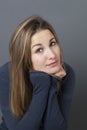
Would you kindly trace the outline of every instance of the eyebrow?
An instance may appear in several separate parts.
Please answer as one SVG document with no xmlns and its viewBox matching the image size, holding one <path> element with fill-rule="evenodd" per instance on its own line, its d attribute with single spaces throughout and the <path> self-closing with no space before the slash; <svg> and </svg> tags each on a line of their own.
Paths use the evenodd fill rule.
<svg viewBox="0 0 87 130">
<path fill-rule="evenodd" d="M 35 46 L 41 46 L 43 44 L 39 43 L 32 46 L 33 49 Z"/>
<path fill-rule="evenodd" d="M 52 40 L 56 40 L 54 36 L 53 38 L 50 39 L 50 43 Z"/>
<path fill-rule="evenodd" d="M 33 49 L 35 46 L 41 46 L 43 44 L 40 43 L 38 43 L 32 46 Z M 54 37 L 50 39 L 50 43 L 52 40 L 55 40 L 55 37 Z"/>
</svg>

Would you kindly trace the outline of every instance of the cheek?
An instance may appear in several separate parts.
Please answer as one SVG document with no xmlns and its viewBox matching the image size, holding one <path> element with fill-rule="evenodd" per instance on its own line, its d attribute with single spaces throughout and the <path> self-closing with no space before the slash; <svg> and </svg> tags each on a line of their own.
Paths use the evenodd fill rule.
<svg viewBox="0 0 87 130">
<path fill-rule="evenodd" d="M 32 64 L 34 69 L 36 69 L 40 68 L 43 63 L 42 64 L 42 59 L 40 57 L 34 56 L 32 58 Z"/>
<path fill-rule="evenodd" d="M 57 46 L 54 51 L 55 51 L 56 55 L 59 56 L 60 56 L 61 51 L 59 47 Z"/>
<path fill-rule="evenodd" d="M 58 51 L 57 51 L 59 59 L 60 59 L 60 62 L 62 62 L 62 52 L 61 48 L 58 48 Z"/>
<path fill-rule="evenodd" d="M 31 61 L 32 59 L 32 63 L 33 65 L 38 63 L 38 60 L 36 56 L 32 56 Z"/>
<path fill-rule="evenodd" d="M 39 59 L 38 60 L 37 58 L 33 61 L 34 65 L 36 65 L 40 64 Z"/>
</svg>

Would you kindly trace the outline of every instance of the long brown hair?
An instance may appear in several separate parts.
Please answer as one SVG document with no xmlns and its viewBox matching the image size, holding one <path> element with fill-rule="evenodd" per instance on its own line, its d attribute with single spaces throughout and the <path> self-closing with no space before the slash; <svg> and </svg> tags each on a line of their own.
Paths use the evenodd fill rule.
<svg viewBox="0 0 87 130">
<path fill-rule="evenodd" d="M 57 36 L 54 29 L 52 27 L 47 21 L 42 18 L 38 16 L 31 16 L 20 24 L 19 25 L 16 29 L 13 35 L 12 36 L 9 46 L 10 58 L 10 79 L 11 92 L 10 96 L 11 108 L 12 113 L 18 118 L 22 118 L 25 113 L 27 110 L 31 101 L 32 97 L 32 85 L 30 81 L 29 72 L 32 68 L 31 53 L 30 47 L 31 43 L 31 39 L 32 37 L 37 31 L 45 29 L 49 29 L 52 32 L 56 39 L 59 44 L 59 42 L 57 38 Z"/>
</svg>

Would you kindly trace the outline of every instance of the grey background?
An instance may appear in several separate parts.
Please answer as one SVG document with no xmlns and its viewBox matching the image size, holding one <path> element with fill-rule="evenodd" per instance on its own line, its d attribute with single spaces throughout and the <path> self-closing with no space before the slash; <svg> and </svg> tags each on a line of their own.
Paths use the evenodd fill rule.
<svg viewBox="0 0 87 130">
<path fill-rule="evenodd" d="M 9 59 L 9 54 L 8 47 L 10 38 L 16 26 L 22 21 L 29 16 L 34 14 L 38 14 L 48 20 L 54 27 L 57 33 L 60 40 L 61 45 L 63 49 L 64 57 L 65 61 L 71 65 L 75 71 L 76 75 L 76 84 L 72 107 L 70 112 L 69 123 L 69 130 L 82 130 L 87 129 L 87 100 L 86 102 L 87 97 L 86 92 L 87 94 L 86 76 L 87 78 L 87 57 L 86 59 L 87 51 L 87 4 L 87 0 L 37 0 L 0 0 L 0 66 L 7 62 Z"/>
</svg>

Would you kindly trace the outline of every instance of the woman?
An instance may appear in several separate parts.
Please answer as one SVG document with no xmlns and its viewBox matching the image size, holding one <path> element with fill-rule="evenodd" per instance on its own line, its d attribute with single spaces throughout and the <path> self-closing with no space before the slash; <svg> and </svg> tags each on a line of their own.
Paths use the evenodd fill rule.
<svg viewBox="0 0 87 130">
<path fill-rule="evenodd" d="M 19 25 L 15 31 L 11 39 L 9 47 L 10 49 L 10 62 L 6 64 L 0 68 L 0 104 L 3 116 L 3 120 L 1 125 L 1 129 L 7 130 L 5 129 L 12 130 L 66 130 L 67 128 L 67 121 L 72 99 L 74 85 L 75 79 L 74 73 L 71 67 L 65 63 L 64 62 L 62 56 L 62 51 L 60 47 L 59 41 L 55 32 L 51 25 L 45 20 L 42 18 L 38 16 L 31 16 L 26 20 Z"/>
</svg>

